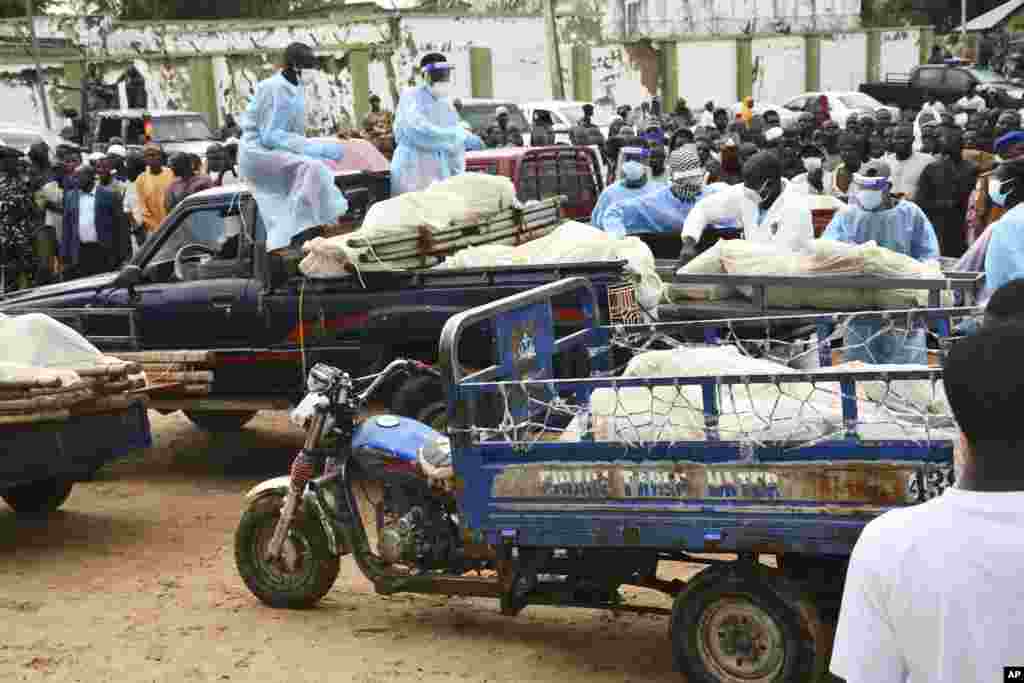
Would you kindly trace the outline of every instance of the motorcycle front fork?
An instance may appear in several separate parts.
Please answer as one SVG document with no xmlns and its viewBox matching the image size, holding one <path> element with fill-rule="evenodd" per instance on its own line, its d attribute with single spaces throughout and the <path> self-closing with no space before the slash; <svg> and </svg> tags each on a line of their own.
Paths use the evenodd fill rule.
<svg viewBox="0 0 1024 683">
<path fill-rule="evenodd" d="M 279 519 L 267 547 L 267 561 L 280 561 L 282 547 L 300 504 L 307 485 L 315 474 L 317 462 L 313 454 L 320 442 L 326 417 L 325 413 L 317 412 L 308 430 L 303 448 L 299 451 L 292 463 L 290 474 L 290 484 L 282 506 Z M 328 457 L 325 462 L 325 475 L 335 472 L 337 466 L 335 457 Z"/>
</svg>

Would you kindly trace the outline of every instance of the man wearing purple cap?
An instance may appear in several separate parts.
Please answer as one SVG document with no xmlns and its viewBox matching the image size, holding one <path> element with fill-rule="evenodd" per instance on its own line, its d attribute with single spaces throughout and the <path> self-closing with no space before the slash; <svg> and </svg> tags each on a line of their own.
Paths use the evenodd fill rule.
<svg viewBox="0 0 1024 683">
<path fill-rule="evenodd" d="M 964 256 L 961 262 L 965 265 L 973 265 L 977 268 L 969 272 L 975 272 L 983 266 L 985 246 L 981 246 L 979 251 L 972 248 L 984 238 L 986 245 L 988 239 L 987 228 L 1002 216 L 1006 210 L 991 203 L 988 193 L 988 186 L 992 172 L 979 174 L 975 188 L 969 201 L 966 217 L 967 231 L 967 242 L 971 247 Z M 996 140 L 994 147 L 997 162 L 1013 160 L 1024 156 L 1024 131 L 1017 130 L 1005 134 Z"/>
</svg>

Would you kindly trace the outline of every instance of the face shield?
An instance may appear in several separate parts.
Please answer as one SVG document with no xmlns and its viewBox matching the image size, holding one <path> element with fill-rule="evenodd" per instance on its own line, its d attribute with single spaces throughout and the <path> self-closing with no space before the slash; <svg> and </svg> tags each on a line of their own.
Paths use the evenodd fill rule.
<svg viewBox="0 0 1024 683">
<path fill-rule="evenodd" d="M 859 173 L 854 173 L 850 187 L 850 199 L 853 204 L 866 211 L 876 211 L 884 207 L 885 201 L 891 186 L 890 178 L 883 176 L 865 176 Z"/>
<path fill-rule="evenodd" d="M 447 62 L 435 62 L 424 66 L 421 70 L 421 76 L 425 84 L 436 98 L 446 98 L 450 96 L 454 73 L 454 66 Z"/>
<path fill-rule="evenodd" d="M 642 186 L 647 180 L 650 174 L 649 165 L 649 150 L 639 147 L 624 147 L 619 150 L 617 168 L 622 169 L 622 178 L 627 187 L 635 187 Z"/>
</svg>

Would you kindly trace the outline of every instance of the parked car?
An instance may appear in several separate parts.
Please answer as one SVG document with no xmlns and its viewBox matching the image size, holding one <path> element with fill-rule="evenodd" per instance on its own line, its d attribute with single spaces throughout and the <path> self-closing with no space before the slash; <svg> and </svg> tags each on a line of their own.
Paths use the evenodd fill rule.
<svg viewBox="0 0 1024 683">
<path fill-rule="evenodd" d="M 27 152 L 31 146 L 39 142 L 46 142 L 52 151 L 60 144 L 75 144 L 72 142 L 64 139 L 51 131 L 38 127 L 0 124 L 0 140 L 6 145 Z"/>
<path fill-rule="evenodd" d="M 783 106 L 775 104 L 760 102 L 755 99 L 754 108 L 754 114 L 762 117 L 766 111 L 775 111 L 779 116 L 781 125 L 786 126 L 788 122 L 796 118 L 798 114 L 787 109 Z M 736 116 L 740 111 L 741 103 L 737 102 L 725 108 L 729 114 L 729 118 L 730 122 L 734 120 Z"/>
<path fill-rule="evenodd" d="M 217 136 L 210 128 L 203 114 L 194 112 L 132 109 L 118 110 L 105 110 L 93 112 L 90 119 L 91 125 L 86 138 L 86 146 L 97 151 L 105 150 L 111 138 L 117 137 L 122 138 L 129 149 L 140 150 L 145 143 L 145 121 L 147 116 L 152 124 L 151 140 L 162 146 L 166 153 L 187 152 L 204 158 L 207 147 L 218 140 Z"/>
<path fill-rule="evenodd" d="M 551 101 L 530 102 L 523 105 L 522 109 L 528 121 L 532 123 L 535 112 L 547 110 L 554 125 L 555 143 L 571 144 L 569 132 L 583 118 L 583 105 L 592 103 L 577 101 Z M 609 132 L 609 127 L 616 114 L 613 110 L 603 107 L 596 107 L 592 121 L 600 128 L 603 135 L 607 139 Z"/>
<path fill-rule="evenodd" d="M 467 122 L 474 133 L 483 137 L 487 129 L 496 123 L 495 112 L 498 107 L 502 106 L 508 109 L 509 115 L 509 126 L 516 126 L 523 135 L 525 145 L 529 147 L 531 126 L 523 110 L 516 104 L 512 102 L 498 99 L 460 98 L 462 106 L 462 118 Z"/>
<path fill-rule="evenodd" d="M 885 105 L 873 97 L 862 92 L 848 91 L 805 92 L 783 104 L 786 110 L 797 115 L 804 112 L 817 114 L 821 94 L 828 98 L 830 118 L 845 130 L 847 118 L 852 114 L 861 114 L 870 113 L 874 115 L 880 108 L 886 108 L 892 113 L 894 120 L 898 119 L 900 111 L 898 107 Z"/>
<path fill-rule="evenodd" d="M 918 109 L 925 103 L 927 92 L 932 92 L 946 105 L 952 104 L 967 94 L 972 86 L 978 86 L 979 90 L 991 92 L 996 106 L 1020 109 L 1024 104 L 1024 88 L 995 72 L 970 66 L 946 64 L 930 64 L 916 67 L 908 74 L 887 74 L 883 81 L 865 83 L 860 86 L 860 92 L 870 95 L 886 104 L 902 108 Z"/>
<path fill-rule="evenodd" d="M 562 145 L 547 147 L 511 147 L 466 153 L 466 171 L 508 176 L 514 183 L 519 201 L 542 200 L 553 196 L 564 195 L 567 199 L 564 208 L 564 215 L 575 220 L 588 220 L 603 189 L 601 164 L 598 152 L 593 147 L 574 147 Z"/>
</svg>

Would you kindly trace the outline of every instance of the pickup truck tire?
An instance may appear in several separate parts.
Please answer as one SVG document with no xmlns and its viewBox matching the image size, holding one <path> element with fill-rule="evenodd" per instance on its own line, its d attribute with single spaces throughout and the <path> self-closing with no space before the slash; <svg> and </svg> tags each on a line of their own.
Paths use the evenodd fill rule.
<svg viewBox="0 0 1024 683">
<path fill-rule="evenodd" d="M 752 683 L 801 683 L 820 680 L 825 674 L 827 655 L 822 625 L 813 602 L 785 577 L 765 567 L 731 566 L 711 566 L 704 570 L 675 598 L 669 632 L 675 668 L 685 674 L 689 683 L 718 683 L 722 681 L 748 681 Z"/>
<path fill-rule="evenodd" d="M 392 396 L 391 409 L 395 414 L 417 420 L 442 433 L 446 433 L 448 420 L 447 413 L 447 401 L 441 380 L 432 376 L 420 375 L 411 377 L 401 384 Z"/>
<path fill-rule="evenodd" d="M 191 422 L 205 431 L 217 433 L 238 431 L 255 417 L 258 411 L 215 412 L 194 411 L 183 411 Z"/>
<path fill-rule="evenodd" d="M 56 511 L 66 502 L 73 488 L 73 482 L 55 478 L 17 486 L 3 491 L 0 495 L 4 500 L 18 515 L 27 516 L 44 516 Z"/>
</svg>

